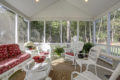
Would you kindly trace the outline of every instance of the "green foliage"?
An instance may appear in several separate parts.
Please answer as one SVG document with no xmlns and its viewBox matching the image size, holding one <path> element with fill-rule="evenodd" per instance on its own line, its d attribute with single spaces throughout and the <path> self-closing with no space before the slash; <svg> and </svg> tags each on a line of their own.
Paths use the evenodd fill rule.
<svg viewBox="0 0 120 80">
<path fill-rule="evenodd" d="M 89 53 L 90 49 L 94 46 L 92 43 L 85 43 L 83 47 L 82 53 Z"/>
<path fill-rule="evenodd" d="M 61 53 L 65 52 L 64 51 L 64 49 L 63 48 L 58 46 L 58 48 L 57 46 L 54 50 L 54 53 L 58 55 L 59 56 L 61 56 Z"/>
<path fill-rule="evenodd" d="M 79 21 L 79 40 L 85 42 L 91 42 L 92 38 L 92 34 L 91 34 L 93 30 L 92 27 L 92 22 L 88 21 Z"/>
<path fill-rule="evenodd" d="M 66 21 L 62 21 L 62 42 L 67 42 L 67 22 Z"/>
<path fill-rule="evenodd" d="M 31 34 L 31 41 L 36 42 L 42 42 L 44 41 L 44 37 L 46 37 L 46 42 L 57 43 L 61 42 L 60 41 L 60 37 L 61 39 L 60 34 L 61 34 L 60 21 L 46 21 L 46 31 L 45 29 L 46 36 L 44 36 L 44 21 L 31 21 L 31 30 L 30 28 L 31 32 L 30 30 Z M 68 23 L 67 23 L 68 21 L 64 20 L 62 22 L 62 40 L 63 44 L 65 42 L 70 42 L 74 35 L 75 37 L 77 34 L 77 21 L 69 21 L 70 22 L 70 27 L 67 27 Z M 88 42 L 92 40 L 92 24 L 89 28 L 89 21 L 80 21 L 79 24 L 80 22 L 79 31 L 80 29 L 79 33 L 80 37 L 79 35 L 81 41 Z M 86 29 L 85 27 L 86 25 Z M 91 30 L 91 34 L 90 32 Z"/>
<path fill-rule="evenodd" d="M 70 24 L 71 36 L 70 35 L 71 38 L 75 36 L 76 34 L 77 36 L 77 22 L 75 21 L 70 21 Z"/>
<path fill-rule="evenodd" d="M 31 34 L 31 38 L 30 36 L 31 40 L 31 41 L 36 42 L 43 42 L 44 38 L 44 33 L 43 35 L 44 31 L 44 21 L 31 21 L 30 26 L 31 24 L 31 30 L 30 28 L 31 32 L 30 30 Z"/>
<path fill-rule="evenodd" d="M 53 43 L 60 42 L 60 23 L 57 21 L 46 21 L 46 38 L 47 42 L 52 42 Z"/>
</svg>

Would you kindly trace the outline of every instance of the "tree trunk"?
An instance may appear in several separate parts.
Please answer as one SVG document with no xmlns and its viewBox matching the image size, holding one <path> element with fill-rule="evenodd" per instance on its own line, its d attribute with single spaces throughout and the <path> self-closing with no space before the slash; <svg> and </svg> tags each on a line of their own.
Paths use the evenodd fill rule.
<svg viewBox="0 0 120 80">
<path fill-rule="evenodd" d="M 100 29 L 102 26 L 102 19 L 101 17 L 100 25 L 98 31 L 97 39 L 97 43 L 98 43 L 100 31 Z"/>
<path fill-rule="evenodd" d="M 67 21 L 67 42 L 70 42 L 70 21 Z"/>
<path fill-rule="evenodd" d="M 88 42 L 87 36 L 86 27 L 86 22 L 85 24 L 85 41 Z"/>
<path fill-rule="evenodd" d="M 91 29 L 91 23 L 89 21 L 89 30 L 90 42 L 92 42 L 92 38 Z"/>
</svg>

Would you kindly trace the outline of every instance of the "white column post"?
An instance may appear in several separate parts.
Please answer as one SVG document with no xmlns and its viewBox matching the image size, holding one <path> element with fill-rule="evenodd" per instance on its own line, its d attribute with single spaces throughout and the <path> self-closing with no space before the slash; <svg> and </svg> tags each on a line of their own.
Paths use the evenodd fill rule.
<svg viewBox="0 0 120 80">
<path fill-rule="evenodd" d="M 30 40 L 30 21 L 26 21 L 28 22 L 27 35 L 28 33 L 27 38 L 29 42 Z"/>
<path fill-rule="evenodd" d="M 93 21 L 93 43 L 96 44 L 96 21 Z"/>
<path fill-rule="evenodd" d="M 61 32 L 60 37 L 60 41 L 62 44 L 62 19 L 60 22 L 60 34 Z"/>
<path fill-rule="evenodd" d="M 15 17 L 15 43 L 18 43 L 18 14 L 16 14 Z"/>
<path fill-rule="evenodd" d="M 111 46 L 110 48 L 111 39 L 110 37 L 111 27 L 110 18 L 111 14 L 109 12 L 107 15 L 107 51 L 110 55 L 111 49 L 110 51 Z"/>
<path fill-rule="evenodd" d="M 77 39 L 79 42 L 79 19 L 77 22 Z"/>
<path fill-rule="evenodd" d="M 46 21 L 44 19 L 44 44 L 46 41 Z"/>
</svg>

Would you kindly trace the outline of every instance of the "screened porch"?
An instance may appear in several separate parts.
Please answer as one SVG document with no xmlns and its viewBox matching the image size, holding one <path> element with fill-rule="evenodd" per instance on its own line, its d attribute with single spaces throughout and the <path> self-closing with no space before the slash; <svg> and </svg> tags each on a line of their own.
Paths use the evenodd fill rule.
<svg viewBox="0 0 120 80">
<path fill-rule="evenodd" d="M 112 65 L 115 69 L 120 60 L 120 1 L 118 0 L 0 0 L 0 45 L 13 44 L 18 44 L 20 48 L 21 51 L 28 53 L 39 53 L 39 47 L 44 46 L 43 48 L 45 49 L 49 48 L 50 50 L 51 63 L 54 62 L 54 59 L 59 59 L 62 61 L 64 60 L 60 59 L 61 57 L 56 57 L 56 53 L 55 55 L 54 52 L 55 48 L 59 47 L 64 49 L 70 47 L 75 38 L 76 38 L 76 42 L 79 41 L 84 43 L 85 44 L 89 43 L 95 46 L 99 46 L 101 49 L 102 53 L 99 58 L 101 60 L 107 64 Z M 33 46 L 34 44 L 34 50 L 30 50 L 24 46 L 26 43 L 30 42 Z M 63 53 L 62 58 L 65 57 Z M 1 76 L 0 75 L 0 80 L 2 80 Z M 103 80 L 108 80 L 106 79 L 100 79 Z M 59 64 L 59 60 L 57 60 Z M 73 79 L 76 80 L 78 79 Z"/>
</svg>

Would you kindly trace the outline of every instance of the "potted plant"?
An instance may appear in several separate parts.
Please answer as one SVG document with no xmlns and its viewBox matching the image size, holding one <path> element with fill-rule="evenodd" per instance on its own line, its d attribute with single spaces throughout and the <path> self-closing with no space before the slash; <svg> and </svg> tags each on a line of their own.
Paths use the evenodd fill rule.
<svg viewBox="0 0 120 80">
<path fill-rule="evenodd" d="M 58 48 L 57 46 L 54 50 L 54 53 L 58 55 L 59 56 L 61 56 L 61 53 L 65 52 L 64 51 L 64 49 L 63 48 L 58 46 Z"/>
<path fill-rule="evenodd" d="M 88 42 L 89 43 L 85 43 L 83 47 L 82 51 L 80 51 L 80 54 L 78 56 L 79 58 L 88 57 L 88 54 L 90 50 L 94 45 L 92 43 Z"/>
<path fill-rule="evenodd" d="M 31 41 L 27 41 L 29 42 L 24 43 L 24 47 L 29 50 L 34 50 L 36 48 L 33 42 Z"/>
<path fill-rule="evenodd" d="M 78 52 L 81 54 L 78 54 L 79 59 L 80 58 L 84 58 L 84 56 L 83 51 Z"/>
</svg>

